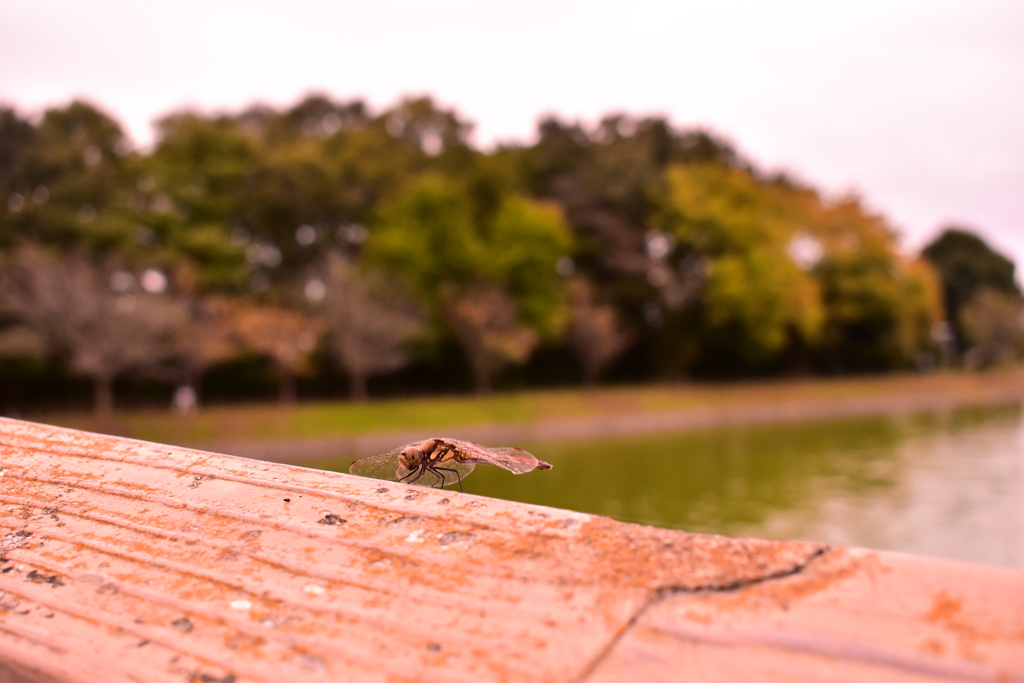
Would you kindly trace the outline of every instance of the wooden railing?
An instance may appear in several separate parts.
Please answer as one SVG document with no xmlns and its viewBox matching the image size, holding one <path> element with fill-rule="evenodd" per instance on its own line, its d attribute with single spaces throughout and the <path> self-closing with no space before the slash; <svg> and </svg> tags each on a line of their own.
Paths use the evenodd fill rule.
<svg viewBox="0 0 1024 683">
<path fill-rule="evenodd" d="M 577 681 L 827 679 L 831 680 L 930 679 L 1021 680 L 1024 676 L 1024 573 L 998 568 L 814 544 L 706 536 L 621 523 L 602 517 L 0 419 L 0 681 L 181 681 L 514 680 Z"/>
</svg>

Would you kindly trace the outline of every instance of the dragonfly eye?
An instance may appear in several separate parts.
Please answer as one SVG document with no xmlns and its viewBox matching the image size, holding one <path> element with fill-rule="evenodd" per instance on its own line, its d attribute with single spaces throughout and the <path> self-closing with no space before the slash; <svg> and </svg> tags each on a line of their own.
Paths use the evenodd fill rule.
<svg viewBox="0 0 1024 683">
<path fill-rule="evenodd" d="M 414 447 L 407 447 L 400 457 L 401 464 L 407 469 L 414 469 L 419 466 L 421 459 L 421 454 L 420 450 Z"/>
</svg>

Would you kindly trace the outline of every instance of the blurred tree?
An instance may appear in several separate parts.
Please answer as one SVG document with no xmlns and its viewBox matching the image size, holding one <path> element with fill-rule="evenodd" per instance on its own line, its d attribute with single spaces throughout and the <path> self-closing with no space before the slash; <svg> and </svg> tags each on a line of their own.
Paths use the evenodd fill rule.
<svg viewBox="0 0 1024 683">
<path fill-rule="evenodd" d="M 74 372 L 90 377 L 94 381 L 96 413 L 109 416 L 113 409 L 113 381 L 129 371 L 138 370 L 160 364 L 169 355 L 171 338 L 185 316 L 181 306 L 167 296 L 134 291 L 132 275 L 110 263 L 100 268 L 78 252 L 59 256 L 27 242 L 14 252 L 5 268 L 5 276 L 0 283 L 0 299 L 5 307 L 27 327 L 45 339 L 50 350 L 68 355 L 69 365 Z"/>
<path fill-rule="evenodd" d="M 543 336 L 553 338 L 561 332 L 565 324 L 566 310 L 557 264 L 572 251 L 572 237 L 559 206 L 554 204 L 538 202 L 520 195 L 511 195 L 503 198 L 489 224 L 485 223 L 481 228 L 485 253 L 482 261 L 476 265 L 478 279 L 499 283 L 516 303 L 522 322 L 535 329 Z"/>
<path fill-rule="evenodd" d="M 350 213 L 344 220 L 364 224 L 370 220 L 379 203 L 390 199 L 414 176 L 425 171 L 430 165 L 431 159 L 417 143 L 391 134 L 387 128 L 388 113 L 385 112 L 362 125 L 342 130 L 322 141 L 322 152 L 334 185 L 334 191 Z"/>
<path fill-rule="evenodd" d="M 918 353 L 931 347 L 930 330 L 941 319 L 940 302 L 937 284 L 931 271 L 920 264 L 899 264 L 896 271 L 892 263 L 835 259 L 827 261 L 822 268 L 827 310 L 827 350 L 838 370 L 885 370 L 904 365 Z"/>
<path fill-rule="evenodd" d="M 515 300 L 500 289 L 478 287 L 456 294 L 442 295 L 441 314 L 468 358 L 474 377 L 474 390 L 478 395 L 491 392 L 491 378 L 505 365 L 523 363 L 537 346 L 540 340 L 538 333 L 520 322 Z"/>
<path fill-rule="evenodd" d="M 260 161 L 260 148 L 257 141 L 227 117 L 208 119 L 192 113 L 184 112 L 166 116 L 158 122 L 159 139 L 155 150 L 143 161 L 135 194 L 141 223 L 139 237 L 143 241 L 165 245 L 179 258 L 185 258 L 197 266 L 199 289 L 241 290 L 248 270 L 246 259 L 255 269 L 262 266 L 275 267 L 281 263 L 281 248 L 273 242 L 250 244 L 245 218 L 249 188 Z"/>
<path fill-rule="evenodd" d="M 567 297 L 569 304 L 569 317 L 566 329 L 566 341 L 582 363 L 584 385 L 595 386 L 602 372 L 633 343 L 633 335 L 622 329 L 618 322 L 614 307 L 595 303 L 591 287 L 585 278 L 577 276 L 566 282 Z"/>
<path fill-rule="evenodd" d="M 313 264 L 321 261 L 335 242 L 337 228 L 351 220 L 354 210 L 346 200 L 346 194 L 324 158 L 321 141 L 302 138 L 290 145 L 278 145 L 267 152 L 253 171 L 246 193 L 247 200 L 240 222 L 248 227 L 238 232 L 246 243 L 246 255 L 253 270 L 278 287 L 285 286 Z"/>
<path fill-rule="evenodd" d="M 704 327 L 702 363 L 722 353 L 743 359 L 749 369 L 767 363 L 793 362 L 810 368 L 815 357 L 834 370 L 882 370 L 906 365 L 932 348 L 931 329 L 940 318 L 936 280 L 926 264 L 907 260 L 898 254 L 894 232 L 878 217 L 868 214 L 854 197 L 827 203 L 814 191 L 783 176 L 763 179 L 745 170 L 718 165 L 675 166 L 670 173 L 672 192 L 666 220 L 685 255 L 679 266 L 685 271 L 687 260 L 705 264 L 701 320 Z"/>
<path fill-rule="evenodd" d="M 6 404 L 0 410 L 4 410 L 6 415 L 17 417 L 21 395 L 20 379 L 28 372 L 40 369 L 46 361 L 47 345 L 45 338 L 34 330 L 23 324 L 13 323 L 5 320 L 0 329 L 0 384 Z"/>
<path fill-rule="evenodd" d="M 946 316 L 952 324 L 957 347 L 961 352 L 966 350 L 969 341 L 963 325 L 962 311 L 981 289 L 986 288 L 1009 295 L 1021 294 L 1014 276 L 1015 267 L 1012 261 L 994 250 L 976 234 L 964 228 L 949 227 L 922 251 L 922 255 L 935 266 L 941 279 Z"/>
<path fill-rule="evenodd" d="M 0 226 L 4 226 L 0 234 L 0 246 L 7 246 L 14 237 L 14 232 L 9 226 L 14 214 L 19 213 L 31 200 L 31 195 L 34 188 L 30 174 L 30 155 L 37 142 L 37 131 L 29 121 L 21 118 L 14 109 L 0 106 Z"/>
<path fill-rule="evenodd" d="M 667 172 L 671 166 L 707 163 L 739 168 L 745 166 L 729 145 L 703 130 L 675 130 L 664 118 L 638 118 L 620 114 L 606 117 L 592 130 L 550 118 L 539 124 L 537 144 L 522 151 L 521 167 L 533 193 L 560 202 L 576 237 L 575 269 L 589 279 L 597 297 L 615 307 L 624 325 L 633 331 L 638 344 L 625 363 L 636 377 L 679 372 L 683 347 L 692 348 L 693 316 L 687 309 L 697 297 L 703 281 L 703 261 L 691 258 L 680 271 L 675 263 L 687 254 L 677 253 L 664 238 L 673 236 L 658 231 L 670 188 Z"/>
<path fill-rule="evenodd" d="M 373 260 L 402 273 L 425 300 L 436 306 L 443 282 L 468 283 L 478 272 L 487 269 L 485 248 L 474 221 L 473 208 L 468 196 L 455 183 L 433 174 L 414 182 L 397 200 L 383 207 L 379 224 L 373 227 L 368 245 L 368 254 Z"/>
<path fill-rule="evenodd" d="M 341 145 L 351 135 L 365 130 L 370 120 L 363 104 L 358 101 L 347 104 L 337 103 L 322 95 L 314 95 L 306 98 L 294 107 L 282 113 L 262 110 L 244 113 L 235 120 L 239 127 L 253 132 L 262 143 L 260 158 L 253 164 L 242 221 L 246 227 L 244 235 L 256 245 L 249 248 L 250 262 L 270 280 L 280 285 L 290 282 L 300 272 L 323 260 L 338 238 L 344 239 L 338 228 L 356 221 L 365 210 L 360 197 L 327 151 Z M 261 246 L 273 245 L 278 264 L 256 258 L 261 255 Z M 254 116 L 260 120 L 258 126 L 251 123 Z"/>
<path fill-rule="evenodd" d="M 281 114 L 267 107 L 253 108 L 238 117 L 246 129 L 265 137 L 271 146 L 294 141 L 301 138 L 325 140 L 330 137 L 366 127 L 372 119 L 364 103 L 359 100 L 343 103 L 336 102 L 324 94 L 310 94 L 294 106 Z"/>
<path fill-rule="evenodd" d="M 1024 302 L 1021 297 L 988 287 L 980 287 L 961 310 L 961 324 L 968 347 L 964 360 L 968 367 L 985 368 L 1008 364 L 1024 357 Z"/>
<path fill-rule="evenodd" d="M 856 199 L 848 198 L 830 205 L 823 205 L 812 225 L 816 238 L 823 244 L 823 255 L 814 272 L 822 286 L 826 315 L 822 352 L 827 369 L 845 371 L 877 371 L 906 366 L 922 353 L 931 353 L 935 344 L 931 332 L 942 318 L 940 289 L 934 272 L 928 263 L 903 257 L 899 254 L 895 234 L 880 217 L 870 215 Z"/>
<path fill-rule="evenodd" d="M 200 406 L 202 378 L 206 371 L 237 356 L 240 350 L 236 322 L 238 302 L 220 295 L 197 296 L 184 294 L 180 300 L 186 314 L 176 328 L 171 343 L 171 355 L 168 361 L 168 372 L 163 374 L 176 385 L 175 407 L 184 412 Z"/>
<path fill-rule="evenodd" d="M 675 240 L 656 250 L 677 254 L 680 275 L 692 270 L 704 280 L 699 323 L 703 361 L 735 374 L 736 368 L 757 368 L 777 357 L 793 340 L 806 346 L 815 344 L 820 336 L 824 314 L 820 287 L 808 271 L 817 265 L 816 242 L 802 233 L 806 216 L 804 205 L 815 198 L 800 189 L 760 181 L 748 171 L 717 164 L 675 166 L 669 171 L 670 193 L 664 219 L 666 231 Z M 808 246 L 803 256 L 790 253 L 795 239 L 805 239 Z"/>
<path fill-rule="evenodd" d="M 428 98 L 407 100 L 373 118 L 361 102 L 339 103 L 318 95 L 309 97 L 281 115 L 263 108 L 253 109 L 232 120 L 233 125 L 262 143 L 246 184 L 244 206 L 233 234 L 247 244 L 246 255 L 254 271 L 253 289 L 286 287 L 296 276 L 316 270 L 331 250 L 339 247 L 358 257 L 367 224 L 380 200 L 390 197 L 407 179 L 432 167 L 454 169 L 471 168 L 479 155 L 464 142 L 469 127 L 453 112 L 440 109 Z"/>
<path fill-rule="evenodd" d="M 534 192 L 555 199 L 563 206 L 579 240 L 577 259 L 581 268 L 593 274 L 595 280 L 610 283 L 617 296 L 632 287 L 618 280 L 644 276 L 646 261 L 643 250 L 643 240 L 649 218 L 653 215 L 654 201 L 664 185 L 663 166 L 670 155 L 671 139 L 665 137 L 669 130 L 662 121 L 656 119 L 639 121 L 618 116 L 606 118 L 592 136 L 578 125 L 566 125 L 553 118 L 543 121 L 539 127 L 539 142 L 528 152 L 526 166 Z"/>
<path fill-rule="evenodd" d="M 460 119 L 455 112 L 441 109 L 428 97 L 406 99 L 383 115 L 388 132 L 394 137 L 405 141 L 419 148 L 429 156 L 438 156 L 448 150 L 468 148 L 467 140 L 473 126 Z"/>
<path fill-rule="evenodd" d="M 332 254 L 329 263 L 324 306 L 331 347 L 349 377 L 350 398 L 364 401 L 367 397 L 367 378 L 372 375 L 397 369 L 408 363 L 411 359 L 407 349 L 409 342 L 423 331 L 423 316 L 419 306 L 396 280 L 379 271 L 361 272 L 356 266 L 337 254 Z"/>
<path fill-rule="evenodd" d="M 903 367 L 935 348 L 938 282 L 928 263 L 901 257 L 893 230 L 854 198 L 833 201 L 783 175 L 761 174 L 724 141 L 703 130 L 674 128 L 666 119 L 613 114 L 591 127 L 550 118 L 540 122 L 537 143 L 482 152 L 471 145 L 472 124 L 429 98 L 409 98 L 377 113 L 358 100 L 343 102 L 316 93 L 283 110 L 259 105 L 231 115 L 172 114 L 160 120 L 157 144 L 150 153 L 133 152 L 116 120 L 88 103 L 75 102 L 30 118 L 0 107 L 0 255 L 27 240 L 73 252 L 131 275 L 148 270 L 174 274 L 173 295 L 184 310 L 173 359 L 164 359 L 161 376 L 195 389 L 207 368 L 232 356 L 230 303 L 210 295 L 247 295 L 280 321 L 299 313 L 294 283 L 305 282 L 307 300 L 333 296 L 338 320 L 366 315 L 382 324 L 335 331 L 334 341 L 352 350 L 413 322 L 403 314 L 367 313 L 384 300 L 402 301 L 398 294 L 381 296 L 385 277 L 399 276 L 418 299 L 441 347 L 462 347 L 478 390 L 486 390 L 503 365 L 525 361 L 541 339 L 575 349 L 591 382 L 621 353 L 615 372 L 638 379 L 695 372 L 718 375 L 823 369 L 852 372 Z M 965 306 L 984 286 L 1014 296 L 1013 264 L 966 231 L 952 228 L 926 249 L 925 258 L 939 270 L 950 323 L 966 349 Z M 248 340 L 277 361 L 284 395 L 294 395 L 294 368 L 302 369 L 304 324 L 260 327 Z M 335 347 L 358 394 L 366 376 L 402 362 L 402 344 L 373 343 L 386 362 Z M 336 252 L 373 268 L 351 272 L 345 296 L 331 294 L 329 261 Z M 523 376 L 541 372 L 541 355 Z"/>
<path fill-rule="evenodd" d="M 66 107 L 47 110 L 36 127 L 21 121 L 9 110 L 0 119 L 0 138 L 5 138 L 0 153 L 0 184 L 6 185 L 6 212 L 0 212 L 0 245 L 11 245 L 22 239 L 31 239 L 45 244 L 82 245 L 96 252 L 123 247 L 131 238 L 133 224 L 130 197 L 124 188 L 131 183 L 131 152 L 129 144 L 117 122 L 91 105 L 77 100 Z"/>
<path fill-rule="evenodd" d="M 298 311 L 278 306 L 247 306 L 239 310 L 237 317 L 237 332 L 241 343 L 255 354 L 269 358 L 273 363 L 279 378 L 279 398 L 282 403 L 293 403 L 297 400 L 296 379 L 298 375 L 309 370 L 309 356 L 316 347 L 322 330 L 321 322 Z"/>
<path fill-rule="evenodd" d="M 0 328 L 0 358 L 31 358 L 41 360 L 47 351 L 46 339 L 37 331 L 23 324 L 14 323 Z M 4 289 L 5 285 L 0 285 L 0 292 Z"/>
<path fill-rule="evenodd" d="M 493 215 L 479 218 L 469 197 L 460 185 L 435 174 L 414 182 L 396 201 L 386 206 L 370 237 L 368 254 L 373 262 L 400 272 L 438 320 L 447 323 L 465 352 L 474 373 L 474 384 L 478 391 L 488 390 L 493 375 L 501 366 L 499 349 L 504 349 L 507 362 L 523 362 L 537 343 L 526 343 L 526 329 L 538 335 L 557 336 L 565 322 L 565 308 L 555 264 L 571 250 L 571 237 L 559 208 L 515 195 L 503 197 Z M 492 318 L 479 308 L 489 301 L 497 306 Z"/>
</svg>

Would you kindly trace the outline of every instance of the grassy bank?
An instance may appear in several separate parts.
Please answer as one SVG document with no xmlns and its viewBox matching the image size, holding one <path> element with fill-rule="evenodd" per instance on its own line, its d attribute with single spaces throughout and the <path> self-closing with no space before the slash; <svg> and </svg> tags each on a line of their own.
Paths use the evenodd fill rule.
<svg viewBox="0 0 1024 683">
<path fill-rule="evenodd" d="M 722 408 L 799 400 L 838 402 L 866 396 L 912 395 L 920 392 L 949 395 L 952 401 L 969 405 L 972 397 L 996 387 L 1024 386 L 1024 371 L 1017 369 L 994 373 L 949 373 L 716 384 L 669 384 L 589 390 L 577 389 L 520 392 L 479 397 L 433 397 L 372 401 L 367 403 L 329 402 L 281 406 L 274 404 L 216 406 L 185 416 L 166 411 L 144 410 L 120 410 L 112 419 L 102 420 L 88 414 L 50 414 L 25 416 L 35 421 L 171 444 L 201 444 L 222 441 L 252 441 L 318 438 L 416 430 L 440 430 L 479 425 L 512 425 L 571 418 L 645 414 L 694 408 Z"/>
</svg>

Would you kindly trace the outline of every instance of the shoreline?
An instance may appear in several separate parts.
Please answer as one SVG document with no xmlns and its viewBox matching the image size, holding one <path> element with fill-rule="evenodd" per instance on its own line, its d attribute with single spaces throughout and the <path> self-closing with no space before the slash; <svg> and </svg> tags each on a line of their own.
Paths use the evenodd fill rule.
<svg viewBox="0 0 1024 683">
<path fill-rule="evenodd" d="M 536 441 L 555 442 L 685 431 L 721 427 L 936 412 L 943 412 L 962 408 L 1004 405 L 1024 400 L 1024 373 L 1012 372 L 987 375 L 973 375 L 966 378 L 992 380 L 959 382 L 938 392 L 927 392 L 927 386 L 904 387 L 905 391 L 834 397 L 790 395 L 783 383 L 774 397 L 758 395 L 728 402 L 677 409 L 557 418 L 518 424 L 480 424 L 451 427 L 382 431 L 367 434 L 243 441 L 214 441 L 187 445 L 193 448 L 255 459 L 310 466 L 323 461 L 362 457 L 389 450 L 401 444 L 441 435 L 495 445 Z"/>
</svg>

